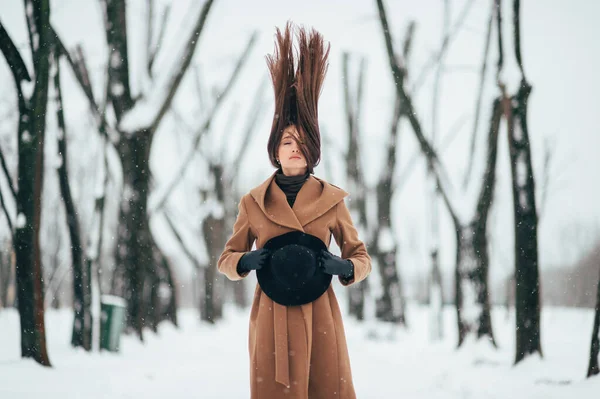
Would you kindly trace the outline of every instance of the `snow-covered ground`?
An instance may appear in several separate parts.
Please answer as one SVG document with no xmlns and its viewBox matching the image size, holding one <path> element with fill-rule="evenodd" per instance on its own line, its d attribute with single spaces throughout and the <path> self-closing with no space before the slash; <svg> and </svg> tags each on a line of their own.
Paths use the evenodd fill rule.
<svg viewBox="0 0 600 399">
<path fill-rule="evenodd" d="M 399 398 L 479 398 L 595 398 L 600 392 L 600 378 L 586 379 L 593 315 L 592 310 L 560 309 L 544 309 L 542 316 L 542 335 L 544 358 L 533 357 L 513 367 L 514 318 L 499 308 L 494 310 L 494 328 L 499 350 L 494 350 L 484 343 L 470 343 L 463 350 L 455 351 L 455 319 L 452 307 L 445 308 L 445 340 L 435 344 L 429 343 L 427 326 L 428 314 L 425 308 L 414 305 L 408 307 L 409 329 L 392 330 L 372 323 L 361 325 L 346 317 L 345 322 L 357 396 L 362 399 Z M 180 312 L 181 330 L 164 324 L 157 335 L 147 332 L 145 345 L 130 336 L 123 337 L 121 354 L 99 353 L 89 354 L 71 348 L 69 344 L 72 315 L 70 311 L 50 311 L 46 314 L 48 346 L 53 368 L 43 368 L 32 361 L 19 359 L 18 315 L 15 310 L 0 311 L 0 399 L 16 399 L 42 397 L 50 399 L 84 398 L 248 398 L 247 343 L 247 312 L 229 308 L 226 313 L 226 320 L 216 326 L 209 326 L 198 321 L 195 310 L 184 310 Z"/>
</svg>

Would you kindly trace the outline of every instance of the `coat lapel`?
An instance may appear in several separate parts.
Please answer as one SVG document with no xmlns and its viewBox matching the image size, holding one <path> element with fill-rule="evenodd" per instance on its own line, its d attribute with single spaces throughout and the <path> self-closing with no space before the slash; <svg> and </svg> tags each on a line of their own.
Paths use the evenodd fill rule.
<svg viewBox="0 0 600 399">
<path fill-rule="evenodd" d="M 311 175 L 302 187 L 298 193 L 294 205 L 293 210 L 301 225 L 304 226 L 323 215 L 342 200 L 348 193 L 341 189 Z"/>
<path fill-rule="evenodd" d="M 298 192 L 293 208 L 289 206 L 285 194 L 276 183 L 274 178 L 276 171 L 264 182 L 255 188 L 250 192 L 262 211 L 268 219 L 275 223 L 295 230 L 304 231 L 303 227 L 312 221 L 323 215 L 348 195 L 345 191 L 322 180 L 311 175 Z"/>
</svg>

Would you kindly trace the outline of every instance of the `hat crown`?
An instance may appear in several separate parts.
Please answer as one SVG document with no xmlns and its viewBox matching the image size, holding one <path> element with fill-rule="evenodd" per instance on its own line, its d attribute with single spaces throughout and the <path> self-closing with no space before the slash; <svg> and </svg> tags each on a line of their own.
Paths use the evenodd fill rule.
<svg viewBox="0 0 600 399">
<path fill-rule="evenodd" d="M 279 283 L 291 289 L 301 289 L 305 282 L 315 275 L 318 265 L 318 259 L 314 251 L 302 245 L 296 244 L 290 244 L 280 248 L 273 253 L 271 259 L 272 264 L 277 266 L 272 269 L 274 276 Z"/>
<path fill-rule="evenodd" d="M 274 301 L 285 306 L 295 306 L 305 304 L 313 301 L 320 297 L 327 289 L 331 283 L 332 276 L 323 272 L 319 266 L 319 259 L 320 251 L 327 250 L 326 244 L 317 237 L 300 231 L 295 231 L 274 237 L 265 243 L 264 248 L 271 250 L 272 252 L 266 265 L 257 271 L 258 282 L 263 292 Z"/>
</svg>

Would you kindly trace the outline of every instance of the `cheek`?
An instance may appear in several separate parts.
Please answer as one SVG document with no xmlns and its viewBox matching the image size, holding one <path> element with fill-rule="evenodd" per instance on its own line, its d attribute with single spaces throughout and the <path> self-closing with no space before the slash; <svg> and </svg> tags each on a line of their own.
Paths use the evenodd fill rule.
<svg viewBox="0 0 600 399">
<path fill-rule="evenodd" d="M 278 153 L 280 157 L 282 157 L 286 155 L 289 152 L 288 149 L 291 146 L 280 146 L 278 150 Z"/>
</svg>

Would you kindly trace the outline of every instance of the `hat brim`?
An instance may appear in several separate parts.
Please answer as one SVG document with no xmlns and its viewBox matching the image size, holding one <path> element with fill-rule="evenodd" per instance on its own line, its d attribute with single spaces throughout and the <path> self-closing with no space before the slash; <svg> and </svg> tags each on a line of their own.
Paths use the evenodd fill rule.
<svg viewBox="0 0 600 399">
<path fill-rule="evenodd" d="M 297 306 L 312 302 L 324 294 L 331 284 L 332 279 L 332 275 L 323 272 L 318 264 L 318 258 L 321 250 L 327 250 L 325 243 L 317 237 L 300 231 L 295 231 L 274 237 L 262 247 L 274 251 L 284 248 L 289 245 L 300 245 L 307 248 L 313 252 L 315 264 L 315 272 L 299 286 L 293 287 L 282 283 L 275 275 L 273 269 L 279 267 L 285 267 L 286 265 L 279 262 L 276 264 L 269 259 L 265 266 L 258 270 L 256 273 L 259 285 L 264 293 L 275 302 L 287 306 Z"/>
</svg>

